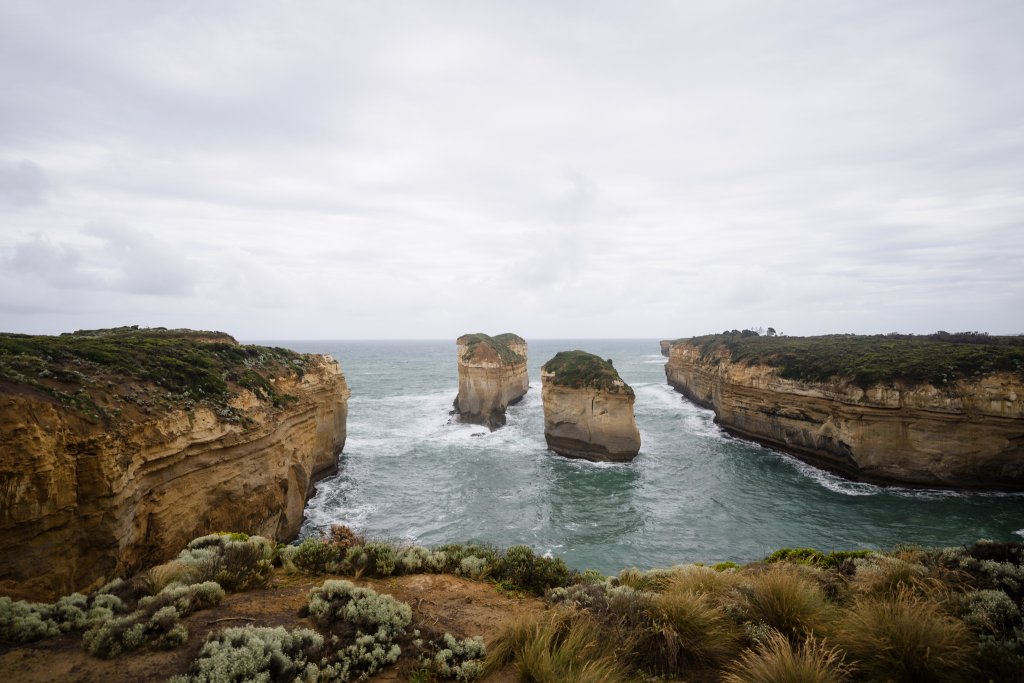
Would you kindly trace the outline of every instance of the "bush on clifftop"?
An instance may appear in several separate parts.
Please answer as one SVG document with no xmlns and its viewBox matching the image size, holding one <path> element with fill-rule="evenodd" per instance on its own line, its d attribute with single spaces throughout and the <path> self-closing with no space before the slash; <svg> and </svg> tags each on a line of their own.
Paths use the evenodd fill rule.
<svg viewBox="0 0 1024 683">
<path fill-rule="evenodd" d="M 622 392 L 632 395 L 633 391 L 621 378 L 610 361 L 581 350 L 559 352 L 542 367 L 542 371 L 553 374 L 552 379 L 555 385 L 577 388 L 589 387 L 614 392 Z"/>
<path fill-rule="evenodd" d="M 733 362 L 766 365 L 778 368 L 780 376 L 786 379 L 816 382 L 835 380 L 849 380 L 861 386 L 900 381 L 910 384 L 927 383 L 941 387 L 959 379 L 977 378 L 996 372 L 1010 372 L 1024 378 L 1024 336 L 994 336 L 978 333 L 952 334 L 942 332 L 931 335 L 831 335 L 808 337 L 757 336 L 734 333 L 699 336 L 685 340 L 699 348 L 704 359 L 724 351 Z"/>
</svg>

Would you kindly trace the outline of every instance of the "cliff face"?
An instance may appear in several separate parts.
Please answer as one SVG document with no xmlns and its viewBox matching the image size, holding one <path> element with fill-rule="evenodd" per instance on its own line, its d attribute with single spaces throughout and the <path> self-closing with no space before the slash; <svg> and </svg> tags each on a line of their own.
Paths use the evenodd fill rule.
<svg viewBox="0 0 1024 683">
<path fill-rule="evenodd" d="M 662 340 L 659 342 L 661 355 L 668 357 L 670 356 L 670 351 L 673 341 L 671 340 Z"/>
<path fill-rule="evenodd" d="M 454 403 L 455 412 L 462 421 L 486 426 L 493 431 L 506 423 L 506 407 L 520 401 L 529 388 L 527 365 L 527 344 L 522 338 L 511 334 L 504 334 L 493 338 L 480 334 L 460 336 L 457 341 L 457 356 L 459 391 Z"/>
<path fill-rule="evenodd" d="M 735 434 L 785 450 L 816 466 L 827 468 L 857 480 L 905 485 L 1006 490 L 1024 490 L 1024 384 L 1019 377 L 1004 371 L 973 380 L 958 380 L 942 390 L 926 383 L 910 387 L 899 382 L 862 388 L 850 382 L 805 382 L 780 378 L 776 367 L 732 362 L 727 351 L 718 350 L 702 360 L 700 348 L 686 341 L 673 344 L 666 370 L 669 384 L 697 403 L 714 410 L 720 426 Z"/>
<path fill-rule="evenodd" d="M 604 363 L 611 372 L 603 378 L 585 370 L 580 380 L 574 381 L 556 361 L 565 354 L 559 354 L 542 369 L 542 394 L 545 422 L 545 438 L 549 449 L 563 456 L 581 458 L 593 461 L 631 461 L 638 453 L 641 443 L 634 413 L 635 394 L 604 360 L 581 352 L 567 352 L 582 355 L 587 363 Z"/>
<path fill-rule="evenodd" d="M 236 392 L 227 406 L 145 407 L 110 424 L 97 423 L 42 392 L 0 381 L 0 527 L 0 594 L 40 599 L 97 586 L 106 580 L 169 559 L 193 537 L 218 530 L 237 530 L 285 541 L 297 535 L 313 480 L 336 469 L 337 457 L 345 442 L 348 389 L 336 361 L 324 356 L 303 356 L 304 374 L 280 372 L 267 378 L 276 393 L 289 399 L 278 407 L 245 389 Z"/>
</svg>

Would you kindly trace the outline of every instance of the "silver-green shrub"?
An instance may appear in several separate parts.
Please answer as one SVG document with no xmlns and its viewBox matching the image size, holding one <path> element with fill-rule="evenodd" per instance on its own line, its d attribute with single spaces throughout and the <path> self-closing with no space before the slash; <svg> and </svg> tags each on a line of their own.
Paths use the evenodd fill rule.
<svg viewBox="0 0 1024 683">
<path fill-rule="evenodd" d="M 314 681 L 339 680 L 321 676 L 318 664 L 323 652 L 324 639 L 320 634 L 308 629 L 288 630 L 282 627 L 242 627 L 229 629 L 210 635 L 187 674 L 173 677 L 170 683 L 221 683 L 227 681 L 270 681 L 273 668 L 273 680 L 292 681 Z"/>
<path fill-rule="evenodd" d="M 445 633 L 434 656 L 420 663 L 443 678 L 456 680 L 462 682 L 474 681 L 481 675 L 483 660 L 486 655 L 486 649 L 482 638 L 478 636 L 461 640 L 457 639 L 449 633 Z"/>
<path fill-rule="evenodd" d="M 487 573 L 488 565 L 485 559 L 471 555 L 466 557 L 461 560 L 457 573 L 462 576 L 477 580 L 481 579 Z"/>
<path fill-rule="evenodd" d="M 40 603 L 29 603 L 25 601 L 13 601 L 7 597 L 0 597 L 0 640 L 23 643 L 31 642 L 58 635 L 61 631 L 57 623 L 50 618 L 52 611 L 52 606 Z"/>
<path fill-rule="evenodd" d="M 382 633 L 390 639 L 402 635 L 411 623 L 412 618 L 411 607 L 387 595 L 380 595 L 371 589 L 358 587 L 346 580 L 328 580 L 320 587 L 313 589 L 310 593 L 308 607 L 311 618 L 319 625 L 329 628 L 340 622 L 345 622 L 363 633 Z"/>
</svg>

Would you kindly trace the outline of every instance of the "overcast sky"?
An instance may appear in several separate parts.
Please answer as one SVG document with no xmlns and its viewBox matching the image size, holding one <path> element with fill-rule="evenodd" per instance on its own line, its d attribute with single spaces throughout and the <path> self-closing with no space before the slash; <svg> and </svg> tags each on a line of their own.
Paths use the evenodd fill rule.
<svg viewBox="0 0 1024 683">
<path fill-rule="evenodd" d="M 1024 333 L 1024 7 L 1020 0 L 603 2 L 585 1 L 347 2 L 60 2 L 3 0 L 0 4 L 0 331 L 46 333 L 128 324 L 225 330 L 242 339 L 353 338 L 452 338 L 469 331 L 514 332 L 530 337 L 675 337 L 758 325 L 792 334 L 956 330 Z"/>
</svg>

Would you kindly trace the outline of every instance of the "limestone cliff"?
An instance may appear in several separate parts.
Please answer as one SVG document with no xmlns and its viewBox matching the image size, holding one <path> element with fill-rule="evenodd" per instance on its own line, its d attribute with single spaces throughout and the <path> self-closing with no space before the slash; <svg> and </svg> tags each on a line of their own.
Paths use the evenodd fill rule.
<svg viewBox="0 0 1024 683">
<path fill-rule="evenodd" d="M 674 342 L 673 340 L 662 340 L 659 342 L 661 355 L 669 358 L 671 346 Z"/>
<path fill-rule="evenodd" d="M 631 461 L 638 453 L 641 443 L 634 413 L 635 393 L 619 376 L 610 362 L 583 351 L 558 352 L 542 369 L 542 394 L 545 422 L 545 438 L 549 449 L 561 455 L 596 461 Z"/>
<path fill-rule="evenodd" d="M 493 431 L 506 423 L 506 408 L 522 399 L 529 387 L 527 367 L 527 344 L 521 337 L 508 333 L 492 337 L 479 333 L 460 336 L 457 341 L 457 359 L 459 390 L 454 403 L 455 412 L 462 421 L 486 426 Z"/>
<path fill-rule="evenodd" d="M 172 330 L 156 335 L 142 331 L 88 338 L 0 336 L 0 548 L 0 593 L 39 599 L 86 588 L 171 557 L 192 537 L 218 530 L 237 530 L 285 541 L 298 533 L 313 480 L 334 471 L 345 440 L 349 391 L 337 363 L 329 357 L 237 344 L 233 339 L 175 336 Z M 178 371 L 184 373 L 181 385 L 174 382 Z"/>
<path fill-rule="evenodd" d="M 729 432 L 790 452 L 809 463 L 861 481 L 918 486 L 1010 490 L 1024 490 L 1024 383 L 1019 372 L 993 371 L 978 377 L 949 379 L 946 386 L 893 379 L 871 383 L 839 378 L 812 381 L 785 378 L 777 360 L 781 352 L 754 360 L 738 358 L 724 345 L 704 347 L 693 341 L 678 341 L 672 346 L 666 372 L 669 384 L 695 402 L 715 410 L 717 422 Z M 925 347 L 924 354 L 939 352 Z M 899 350 L 887 349 L 890 356 Z"/>
</svg>

